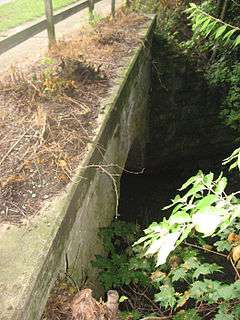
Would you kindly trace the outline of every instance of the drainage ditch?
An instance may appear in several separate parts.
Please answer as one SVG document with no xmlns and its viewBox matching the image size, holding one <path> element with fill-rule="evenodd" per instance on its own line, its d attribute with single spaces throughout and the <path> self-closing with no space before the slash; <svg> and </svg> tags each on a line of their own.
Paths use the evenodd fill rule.
<svg viewBox="0 0 240 320">
<path fill-rule="evenodd" d="M 110 227 L 114 235 L 115 248 L 110 249 L 110 254 L 105 260 L 94 265 L 103 270 L 104 263 L 113 262 L 114 254 L 121 255 L 128 246 L 128 232 L 131 233 L 126 224 L 136 225 L 138 229 L 143 229 L 154 221 L 159 221 L 168 216 L 170 212 L 162 210 L 176 194 L 179 187 L 191 176 L 195 174 L 200 170 L 217 174 L 222 170 L 222 160 L 230 154 L 234 147 L 234 138 L 232 132 L 224 127 L 217 116 L 218 112 L 217 108 L 219 102 L 215 97 L 216 92 L 207 87 L 204 81 L 191 64 L 183 57 L 175 54 L 169 46 L 160 37 L 155 37 L 153 48 L 153 59 L 152 86 L 150 94 L 149 139 L 146 150 L 144 165 L 144 171 L 132 173 L 132 165 L 128 166 L 128 161 L 120 183 L 119 215 L 122 222 L 121 227 L 125 228 L 126 234 L 118 235 L 119 227 Z M 43 319 L 52 320 L 56 315 L 58 309 L 58 319 L 70 319 L 70 302 L 76 291 L 74 280 L 69 277 L 67 282 L 59 282 L 58 289 L 53 292 L 53 300 L 49 300 Z M 149 298 L 152 294 L 151 289 L 147 290 L 134 286 L 129 289 L 132 290 L 130 303 L 123 303 L 123 310 L 127 311 L 131 308 L 140 310 L 140 314 L 144 314 L 144 307 L 155 314 L 160 310 Z M 110 287 L 114 272 L 105 268 L 105 279 L 102 283 L 105 288 Z M 121 278 L 121 272 L 126 275 L 129 270 L 124 270 L 120 268 L 115 270 L 116 275 Z M 139 315 L 131 313 L 131 317 L 126 319 L 139 319 Z M 120 293 L 124 296 L 124 287 Z M 55 314 L 51 314 L 55 307 Z M 100 277 L 104 274 L 100 271 Z M 109 271 L 109 279 L 106 277 Z M 131 230 L 134 236 L 135 231 Z"/>
</svg>

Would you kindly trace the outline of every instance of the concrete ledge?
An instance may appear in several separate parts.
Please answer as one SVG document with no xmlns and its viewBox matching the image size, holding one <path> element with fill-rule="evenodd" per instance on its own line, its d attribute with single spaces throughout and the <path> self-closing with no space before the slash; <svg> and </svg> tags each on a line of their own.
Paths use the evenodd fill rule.
<svg viewBox="0 0 240 320">
<path fill-rule="evenodd" d="M 148 93 L 150 88 L 151 58 L 150 48 L 154 23 L 154 18 L 152 16 L 145 29 L 141 31 L 143 42 L 132 56 L 125 61 L 125 67 L 120 73 L 115 85 L 108 99 L 103 102 L 101 113 L 99 117 L 94 142 L 88 145 L 84 157 L 77 170 L 73 180 L 61 194 L 50 202 L 46 203 L 41 212 L 30 221 L 21 227 L 4 225 L 0 226 L 0 302 L 1 320 L 39 320 L 43 310 L 49 294 L 58 274 L 66 271 L 66 260 L 69 267 L 68 271 L 78 283 L 87 275 L 91 282 L 95 282 L 95 274 L 91 267 L 90 261 L 103 250 L 97 234 L 100 227 L 108 225 L 114 217 L 116 206 L 116 186 L 108 173 L 116 173 L 120 175 L 127 159 L 129 151 L 135 143 L 141 144 L 143 150 L 147 134 L 148 110 Z"/>
</svg>

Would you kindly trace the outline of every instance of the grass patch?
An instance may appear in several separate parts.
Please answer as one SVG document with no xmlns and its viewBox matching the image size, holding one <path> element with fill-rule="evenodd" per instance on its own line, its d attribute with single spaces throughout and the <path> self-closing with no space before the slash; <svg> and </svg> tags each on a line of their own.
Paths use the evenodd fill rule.
<svg viewBox="0 0 240 320">
<path fill-rule="evenodd" d="M 0 32 L 5 31 L 11 28 L 15 27 L 33 19 L 43 16 L 45 12 L 44 5 L 44 0 L 15 0 L 15 1 L 8 3 L 0 5 Z M 78 0 L 53 0 L 53 4 L 54 10 L 70 4 L 75 2 Z"/>
</svg>

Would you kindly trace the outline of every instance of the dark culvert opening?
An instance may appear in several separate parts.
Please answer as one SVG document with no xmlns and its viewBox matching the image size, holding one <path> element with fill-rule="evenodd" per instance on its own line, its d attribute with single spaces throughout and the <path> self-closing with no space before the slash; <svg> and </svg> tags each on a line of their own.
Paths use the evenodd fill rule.
<svg viewBox="0 0 240 320">
<path fill-rule="evenodd" d="M 201 170 L 205 173 L 212 172 L 216 175 L 225 170 L 222 164 L 223 159 L 230 155 L 236 146 L 236 138 L 232 130 L 225 126 L 219 116 L 220 94 L 219 90 L 208 86 L 206 80 L 193 62 L 157 34 L 154 35 L 152 47 L 152 86 L 149 95 L 149 118 L 148 139 L 145 149 L 145 154 L 143 158 L 134 145 L 129 155 L 125 170 L 121 178 L 119 210 L 120 219 L 129 222 L 136 222 L 142 226 L 147 226 L 153 221 L 161 221 L 164 216 L 168 217 L 169 212 L 160 210 L 168 204 L 178 192 L 178 188 L 189 178 Z M 144 167 L 144 172 L 137 174 L 130 173 L 137 167 L 139 173 Z M 136 159 L 140 159 L 143 164 L 141 167 Z"/>
</svg>

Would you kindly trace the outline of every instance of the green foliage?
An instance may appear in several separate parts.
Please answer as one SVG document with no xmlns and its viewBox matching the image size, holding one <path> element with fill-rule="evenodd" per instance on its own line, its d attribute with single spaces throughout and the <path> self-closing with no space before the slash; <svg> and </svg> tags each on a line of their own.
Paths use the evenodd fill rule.
<svg viewBox="0 0 240 320">
<path fill-rule="evenodd" d="M 156 12 L 158 5 L 159 0 L 134 0 L 133 2 L 132 0 L 131 6 L 132 10 L 138 11 L 142 11 L 146 13 L 151 13 Z"/>
<path fill-rule="evenodd" d="M 240 280 L 234 281 L 234 267 L 229 274 L 229 263 L 227 259 L 228 255 L 233 249 L 234 244 L 229 239 L 229 234 L 238 235 L 240 228 L 238 221 L 240 214 L 240 205 L 235 193 L 226 194 L 227 180 L 222 173 L 215 179 L 213 173 L 204 174 L 200 172 L 186 181 L 179 190 L 183 195 L 178 194 L 167 208 L 172 208 L 172 213 L 168 219 L 164 218 L 162 222 L 153 222 L 144 232 L 144 236 L 137 240 L 141 232 L 138 226 L 120 221 L 116 221 L 109 227 L 102 230 L 101 235 L 105 248 L 109 252 L 107 257 L 97 256 L 93 265 L 99 269 L 99 278 L 105 289 L 115 288 L 125 295 L 124 304 L 134 307 L 135 311 L 142 310 L 142 302 L 147 315 L 160 310 L 162 314 L 167 316 L 171 314 L 175 320 L 182 319 L 201 319 L 202 315 L 210 312 L 212 319 L 238 319 L 240 310 L 238 306 L 240 293 Z M 233 166 L 239 157 L 240 149 L 236 150 L 224 162 Z M 139 302 L 140 298 L 147 294 L 146 300 Z M 134 315 L 135 319 L 139 319 L 141 312 Z M 133 300 L 132 293 L 136 294 L 137 299 Z M 199 302 L 202 307 L 197 309 Z M 149 300 L 153 301 L 148 306 Z M 152 309 L 153 305 L 158 307 Z"/>
<path fill-rule="evenodd" d="M 192 177 L 183 184 L 179 191 L 186 191 L 181 197 L 179 194 L 171 201 L 173 203 L 163 209 L 167 209 L 174 207 L 171 215 L 169 219 L 164 218 L 162 222 L 151 224 L 145 231 L 145 236 L 139 239 L 136 244 L 144 243 L 146 249 L 145 256 L 156 256 L 156 266 L 166 263 L 167 258 L 170 253 L 189 236 L 194 232 L 202 233 L 204 237 L 220 233 L 225 229 L 232 224 L 235 219 L 240 216 L 240 203 L 236 196 L 237 193 L 226 194 L 225 190 L 227 186 L 227 178 L 222 176 L 222 172 L 214 181 L 214 173 L 204 174 L 200 170 L 197 175 Z"/>
<path fill-rule="evenodd" d="M 230 318 L 234 313 L 234 306 L 239 297 L 240 281 L 231 282 L 227 277 L 223 283 L 221 275 L 227 271 L 225 264 L 209 260 L 200 256 L 196 249 L 218 255 L 214 248 L 221 252 L 231 252 L 232 244 L 227 240 L 230 233 L 239 231 L 240 203 L 236 196 L 239 192 L 226 194 L 227 178 L 221 173 L 215 180 L 213 173 L 205 174 L 200 170 L 197 175 L 190 178 L 183 184 L 179 191 L 184 193 L 181 197 L 180 193 L 173 199 L 171 204 L 163 209 L 173 208 L 169 219 L 164 218 L 162 222 L 158 223 L 154 222 L 144 231 L 145 235 L 137 241 L 135 245 L 142 244 L 146 257 L 156 257 L 156 270 L 155 275 L 152 279 L 155 284 L 155 301 L 159 303 L 164 310 L 177 310 L 195 301 L 215 305 L 216 320 L 224 314 L 220 307 L 224 301 L 228 311 L 226 314 Z M 235 163 L 239 161 L 239 148 L 224 162 L 231 164 L 231 168 L 236 167 Z M 195 248 L 186 254 L 184 244 Z M 175 316 L 184 318 L 184 314 L 180 313 Z M 185 241 L 188 237 L 190 243 Z M 209 245 L 213 239 L 213 245 Z"/>
<path fill-rule="evenodd" d="M 143 262 L 140 254 L 136 254 L 137 250 L 132 249 L 132 245 L 139 235 L 140 231 L 138 226 L 121 221 L 115 221 L 110 227 L 102 229 L 100 234 L 103 240 L 105 249 L 108 253 L 107 257 L 97 255 L 96 260 L 92 262 L 93 266 L 100 270 L 99 277 L 101 283 L 106 290 L 113 288 L 117 288 L 129 285 L 135 283 L 144 286 L 150 281 L 145 271 L 151 272 L 152 268 L 152 262 L 145 260 Z"/>
<path fill-rule="evenodd" d="M 191 309 L 187 310 L 182 310 L 176 314 L 173 318 L 173 320 L 190 320 L 188 319 L 195 320 L 201 320 L 200 316 L 199 315 L 195 309 Z"/>
<path fill-rule="evenodd" d="M 191 3 L 189 8 L 185 11 L 189 14 L 189 19 L 191 20 L 193 32 L 201 33 L 205 37 L 210 37 L 215 41 L 221 42 L 221 45 L 229 45 L 234 48 L 240 45 L 240 28 L 237 27 L 223 21 L 213 16 L 201 9 L 202 8 L 194 3 Z"/>
<path fill-rule="evenodd" d="M 231 164 L 229 168 L 229 170 L 231 170 L 237 167 L 238 167 L 239 172 L 240 170 L 240 148 L 237 148 L 230 156 L 223 161 L 223 163 L 224 165 L 229 164 Z"/>
<path fill-rule="evenodd" d="M 217 6 L 217 2 L 210 1 L 206 1 L 198 5 L 191 3 L 186 12 L 191 22 L 193 35 L 188 41 L 180 44 L 180 47 L 187 53 L 199 58 L 198 63 L 204 62 L 201 67 L 205 74 L 206 79 L 211 86 L 218 90 L 221 102 L 220 109 L 220 117 L 225 124 L 239 133 L 240 133 L 239 125 L 240 119 L 240 90 L 239 86 L 240 78 L 239 50 L 240 40 L 240 30 L 239 21 L 240 13 L 239 6 L 234 1 L 229 2 L 221 19 L 217 18 L 219 14 Z"/>
<path fill-rule="evenodd" d="M 93 12 L 89 12 L 89 21 L 90 25 L 92 25 L 94 27 L 104 18 L 95 11 L 91 11 Z"/>
<path fill-rule="evenodd" d="M 220 115 L 226 125 L 237 131 L 239 134 L 240 128 L 239 124 L 240 120 L 240 90 L 239 86 L 240 80 L 240 62 L 233 63 L 225 59 L 221 59 L 211 65 L 206 73 L 206 78 L 209 83 L 212 87 L 219 88 L 223 94 L 223 96 Z"/>
<path fill-rule="evenodd" d="M 141 317 L 141 313 L 137 311 L 133 310 L 134 311 L 125 311 L 121 312 L 120 317 L 121 320 L 139 320 Z"/>
</svg>

